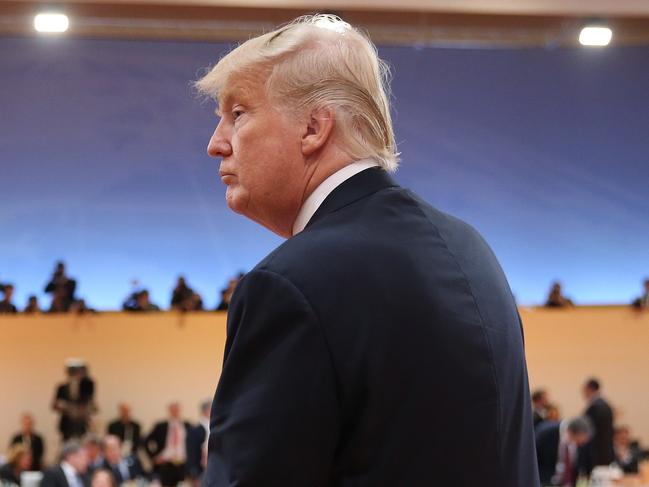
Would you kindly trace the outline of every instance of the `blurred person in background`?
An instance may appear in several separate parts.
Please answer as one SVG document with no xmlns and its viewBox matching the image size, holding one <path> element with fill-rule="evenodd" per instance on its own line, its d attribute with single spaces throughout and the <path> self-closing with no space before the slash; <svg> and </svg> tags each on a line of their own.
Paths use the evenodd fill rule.
<svg viewBox="0 0 649 487">
<path fill-rule="evenodd" d="M 196 487 L 202 484 L 203 473 L 206 467 L 207 457 L 207 446 L 209 434 L 210 422 L 211 400 L 206 400 L 201 403 L 199 407 L 199 423 L 190 429 L 190 436 L 187 443 L 188 447 L 187 455 L 188 475 L 190 480 Z"/>
<path fill-rule="evenodd" d="M 550 403 L 546 408 L 546 412 L 545 421 L 559 421 L 561 420 L 561 416 L 559 408 L 554 404 Z"/>
<path fill-rule="evenodd" d="M 21 485 L 21 473 L 27 471 L 33 470 L 32 463 L 32 457 L 30 449 L 26 445 L 20 444 L 15 444 L 10 447 L 7 457 L 7 463 L 0 467 L 0 480 L 3 484 L 7 483 L 19 486 Z"/>
<path fill-rule="evenodd" d="M 632 302 L 632 306 L 640 309 L 649 308 L 649 277 L 643 281 L 643 294 L 637 298 Z"/>
<path fill-rule="evenodd" d="M 87 473 L 88 463 L 87 453 L 85 449 L 78 440 L 71 440 L 64 443 L 61 451 L 59 464 L 50 468 L 45 471 L 41 482 L 40 487 L 89 487 L 90 483 Z"/>
<path fill-rule="evenodd" d="M 535 427 L 540 423 L 546 418 L 547 410 L 549 403 L 548 395 L 546 389 L 538 389 L 533 392 L 532 396 L 533 418 L 534 425 Z"/>
<path fill-rule="evenodd" d="M 121 439 L 123 450 L 123 454 L 128 455 L 132 453 L 136 453 L 141 443 L 141 425 L 131 417 L 131 409 L 129 404 L 123 402 L 118 405 L 118 418 L 109 423 L 107 429 L 107 433 Z"/>
<path fill-rule="evenodd" d="M 40 313 L 41 311 L 38 301 L 38 299 L 36 295 L 31 295 L 28 297 L 28 301 L 26 307 L 25 307 L 23 312 L 26 314 L 33 314 Z"/>
<path fill-rule="evenodd" d="M 80 438 L 87 432 L 91 414 L 97 411 L 94 401 L 94 380 L 88 376 L 86 364 L 82 359 L 67 359 L 66 364 L 67 381 L 57 386 L 51 408 L 60 413 L 59 430 L 64 441 L 74 438 Z"/>
<path fill-rule="evenodd" d="M 216 309 L 218 311 L 228 311 L 230 303 L 237 286 L 241 279 L 243 274 L 241 274 L 236 277 L 229 279 L 226 287 L 221 290 L 221 297 L 220 302 Z"/>
<path fill-rule="evenodd" d="M 562 287 L 561 282 L 555 281 L 552 285 L 547 299 L 545 305 L 547 307 L 554 307 L 558 308 L 565 307 L 570 307 L 574 306 L 573 301 L 563 295 Z"/>
<path fill-rule="evenodd" d="M 574 487 L 580 472 L 580 447 L 588 443 L 592 433 L 592 428 L 587 418 L 579 417 L 559 422 L 555 421 L 545 421 L 538 426 L 535 433 L 537 458 L 538 462 L 541 485 L 558 485 L 562 487 Z"/>
<path fill-rule="evenodd" d="M 188 448 L 187 442 L 191 425 L 182 419 L 180 402 L 171 402 L 168 407 L 168 419 L 156 423 L 144 441 L 144 445 L 154 465 L 154 474 L 163 486 L 172 487 L 185 480 Z"/>
<path fill-rule="evenodd" d="M 197 311 L 202 310 L 203 306 L 201 297 L 190 287 L 188 286 L 184 277 L 180 276 L 172 293 L 171 304 L 171 308 L 181 311 Z"/>
<path fill-rule="evenodd" d="M 4 284 L 0 286 L 0 290 L 3 294 L 3 298 L 0 302 L 0 314 L 13 314 L 17 313 L 17 307 L 12 303 L 12 299 L 14 291 L 14 286 L 11 284 Z"/>
<path fill-rule="evenodd" d="M 615 462 L 625 473 L 632 474 L 638 473 L 639 469 L 639 464 L 642 454 L 638 443 L 631 440 L 630 428 L 626 426 L 618 426 L 614 432 L 614 446 Z"/>
<path fill-rule="evenodd" d="M 104 458 L 100 468 L 111 472 L 118 486 L 126 482 L 147 478 L 146 477 L 144 470 L 139 460 L 136 455 L 123 456 L 122 451 L 122 445 L 120 440 L 117 436 L 109 435 L 103 439 L 103 454 Z"/>
<path fill-rule="evenodd" d="M 601 395 L 601 386 L 599 380 L 591 378 L 586 381 L 582 387 L 582 394 L 587 404 L 586 410 L 584 414 L 590 421 L 593 428 L 593 435 L 591 441 L 584 448 L 587 453 L 585 457 L 586 465 L 589 473 L 596 466 L 604 466 L 609 465 L 614 462 L 615 458 L 613 445 L 614 427 L 614 417 L 612 408 L 606 400 Z"/>
<path fill-rule="evenodd" d="M 77 284 L 75 280 L 70 278 L 66 275 L 65 264 L 62 260 L 56 263 L 55 270 L 50 280 L 47 284 L 44 291 L 46 293 L 52 294 L 52 304 L 50 308 L 50 312 L 67 312 L 75 299 L 74 296 Z"/>
<path fill-rule="evenodd" d="M 92 473 L 90 484 L 90 487 L 117 487 L 120 485 L 116 480 L 112 472 L 106 469 L 98 469 Z"/>
<path fill-rule="evenodd" d="M 143 289 L 134 292 L 127 298 L 123 305 L 123 310 L 128 311 L 145 312 L 154 311 L 158 311 L 161 309 L 158 306 L 150 301 L 149 290 Z"/>
<path fill-rule="evenodd" d="M 35 431 L 34 426 L 34 421 L 33 416 L 29 413 L 23 413 L 21 417 L 21 430 L 13 436 L 11 440 L 11 445 L 18 445 L 22 444 L 30 450 L 32 458 L 32 470 L 38 471 L 42 470 L 42 461 L 44 453 L 44 442 L 42 436 Z"/>
<path fill-rule="evenodd" d="M 86 452 L 88 462 L 87 471 L 90 475 L 96 470 L 102 468 L 104 464 L 104 459 L 103 444 L 101 438 L 95 434 L 89 433 L 84 436 L 82 440 L 82 444 Z"/>
</svg>

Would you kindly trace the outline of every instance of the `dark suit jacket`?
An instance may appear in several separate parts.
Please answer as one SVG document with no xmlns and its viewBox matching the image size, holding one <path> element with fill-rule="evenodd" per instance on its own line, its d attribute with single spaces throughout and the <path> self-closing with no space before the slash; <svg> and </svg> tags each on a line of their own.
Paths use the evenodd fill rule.
<svg viewBox="0 0 649 487">
<path fill-rule="evenodd" d="M 157 423 L 156 423 L 151 431 L 147 436 L 145 440 L 145 448 L 147 452 L 152 459 L 162 452 L 165 449 L 169 425 L 168 421 L 162 421 Z M 185 428 L 185 435 L 186 451 L 189 451 L 189 446 L 187 443 L 190 437 L 189 430 L 191 429 L 191 425 L 186 420 L 183 424 Z"/>
<path fill-rule="evenodd" d="M 535 452 L 532 414 L 520 321 L 508 283 L 492 251 L 474 229 L 457 219 L 434 209 L 412 193 L 398 186 L 383 170 L 368 169 L 342 183 L 324 201 L 303 232 L 286 241 L 243 278 L 233 298 L 228 315 L 228 335 L 222 372 L 213 405 L 206 480 L 208 486 L 355 487 L 537 487 L 539 482 Z"/>
<path fill-rule="evenodd" d="M 119 437 L 123 442 L 126 438 L 126 424 L 121 421 L 122 420 L 117 419 L 109 424 L 107 429 L 107 433 Z M 140 436 L 141 432 L 140 423 L 133 421 L 129 421 L 128 425 L 131 430 L 131 439 L 133 443 L 133 453 L 139 448 L 141 439 Z"/>
<path fill-rule="evenodd" d="M 41 436 L 37 434 L 31 434 L 30 437 L 29 442 L 32 455 L 32 470 L 42 470 L 42 459 L 44 451 L 44 444 Z M 14 435 L 11 441 L 11 445 L 24 443 L 22 433 L 18 433 Z"/>
<path fill-rule="evenodd" d="M 187 463 L 188 473 L 191 478 L 196 479 L 200 478 L 200 477 L 203 472 L 203 466 L 200 464 L 203 456 L 203 449 L 202 447 L 206 437 L 206 433 L 205 429 L 200 423 L 191 427 L 187 441 Z"/>
<path fill-rule="evenodd" d="M 610 465 L 615 459 L 613 444 L 614 429 L 613 422 L 613 413 L 611 408 L 607 402 L 601 397 L 597 397 L 588 407 L 585 414 L 590 420 L 594 429 L 593 437 L 588 447 L 591 454 L 591 467 L 602 465 Z"/>
<path fill-rule="evenodd" d="M 94 381 L 88 377 L 83 377 L 80 382 L 79 387 L 79 396 L 75 399 L 71 398 L 70 384 L 67 382 L 60 384 L 57 387 L 53 404 L 60 400 L 79 406 L 84 406 L 89 408 L 93 401 L 94 397 Z M 72 436 L 80 436 L 87 431 L 87 419 L 73 418 L 64 412 L 60 415 L 59 430 L 66 439 Z"/>
<path fill-rule="evenodd" d="M 60 465 L 55 466 L 45 470 L 42 480 L 41 479 L 40 487 L 70 487 L 68 483 L 64 472 Z M 90 487 L 90 481 L 86 475 L 81 475 L 80 478 L 81 481 L 85 487 Z"/>
<path fill-rule="evenodd" d="M 539 471 L 540 478 L 542 485 L 549 485 L 552 478 L 555 472 L 558 459 L 558 454 L 560 439 L 560 422 L 556 421 L 544 421 L 539 423 L 536 429 L 536 448 Z"/>
<path fill-rule="evenodd" d="M 140 478 L 146 478 L 147 476 L 141 463 L 135 455 L 131 455 L 123 459 L 126 468 L 128 472 L 128 476 L 126 479 L 118 465 L 113 465 L 104 459 L 101 468 L 111 471 L 116 481 L 116 485 L 119 486 L 126 481 L 133 480 Z"/>
</svg>

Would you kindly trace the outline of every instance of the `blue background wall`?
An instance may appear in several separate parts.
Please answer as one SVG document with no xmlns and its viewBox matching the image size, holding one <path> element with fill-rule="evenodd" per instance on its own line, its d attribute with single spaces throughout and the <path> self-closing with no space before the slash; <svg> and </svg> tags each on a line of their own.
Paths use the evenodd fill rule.
<svg viewBox="0 0 649 487">
<path fill-rule="evenodd" d="M 210 306 L 216 305 L 218 291 L 229 276 L 250 268 L 281 241 L 266 230 L 230 212 L 224 202 L 217 161 L 207 158 L 205 148 L 216 121 L 211 103 L 200 103 L 189 86 L 203 68 L 215 62 L 228 46 L 222 44 L 25 38 L 0 40 L 0 280 L 16 283 L 16 303 L 22 308 L 28 294 L 41 292 L 56 259 L 65 259 L 71 276 L 78 278 L 80 296 L 97 309 L 117 309 L 135 277 L 151 290 L 154 301 L 166 307 L 176 277 L 182 273 Z M 420 48 L 383 48 L 380 54 L 392 64 L 396 134 L 404 160 L 396 178 L 422 195 L 435 206 L 469 221 L 483 233 L 498 255 L 520 304 L 542 303 L 551 279 L 562 279 L 568 295 L 580 303 L 627 302 L 639 292 L 641 279 L 649 274 L 649 48 L 485 50 Z"/>
</svg>

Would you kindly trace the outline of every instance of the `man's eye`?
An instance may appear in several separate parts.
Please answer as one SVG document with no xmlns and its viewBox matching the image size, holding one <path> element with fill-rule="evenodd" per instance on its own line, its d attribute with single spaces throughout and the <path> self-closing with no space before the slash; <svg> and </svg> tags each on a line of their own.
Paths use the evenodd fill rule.
<svg viewBox="0 0 649 487">
<path fill-rule="evenodd" d="M 233 117 L 235 120 L 239 118 L 239 116 L 243 114 L 244 113 L 243 110 L 233 110 L 232 113 Z"/>
</svg>

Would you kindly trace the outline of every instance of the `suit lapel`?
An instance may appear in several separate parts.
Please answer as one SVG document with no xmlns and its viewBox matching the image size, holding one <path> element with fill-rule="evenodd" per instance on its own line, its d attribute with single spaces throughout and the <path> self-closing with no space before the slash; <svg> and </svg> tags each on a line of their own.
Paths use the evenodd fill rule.
<svg viewBox="0 0 649 487">
<path fill-rule="evenodd" d="M 386 171 L 378 167 L 372 167 L 357 174 L 345 181 L 336 188 L 328 195 L 305 227 L 305 229 L 324 217 L 328 214 L 336 211 L 356 201 L 372 194 L 382 189 L 399 186 L 386 172 Z"/>
</svg>

